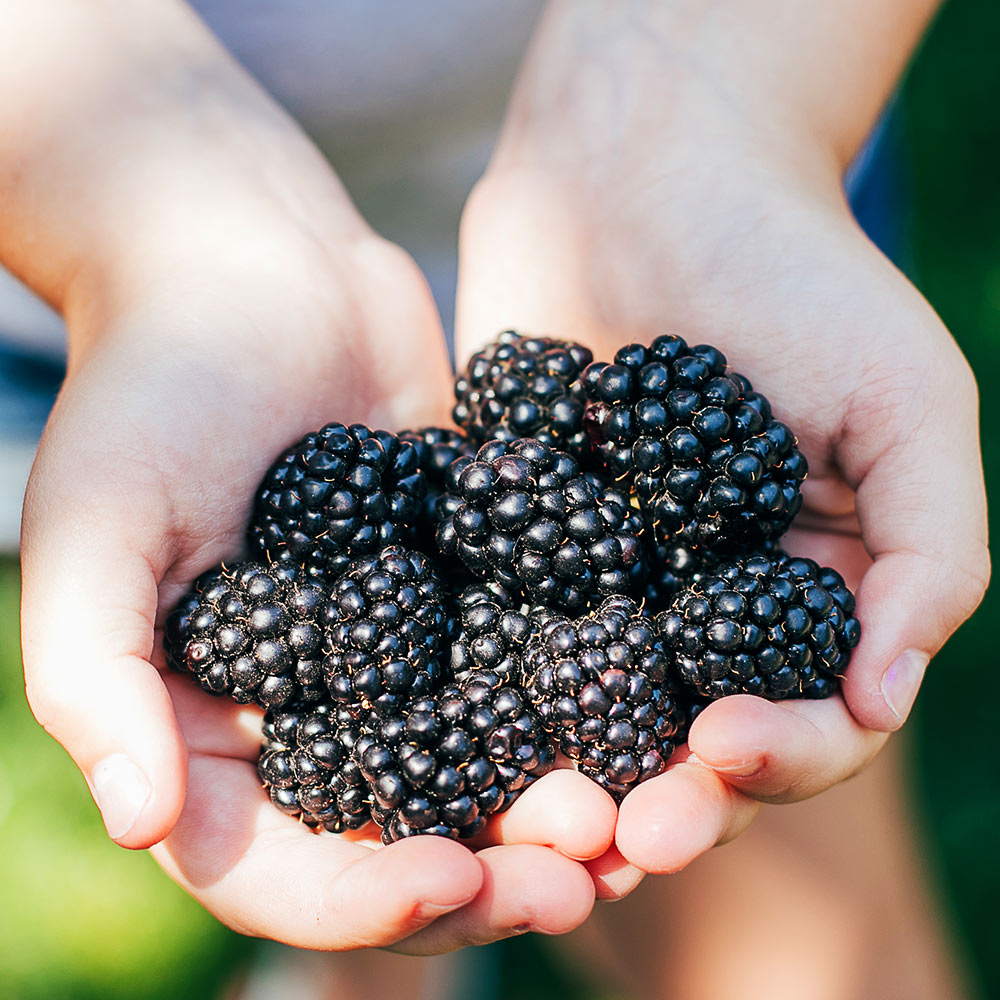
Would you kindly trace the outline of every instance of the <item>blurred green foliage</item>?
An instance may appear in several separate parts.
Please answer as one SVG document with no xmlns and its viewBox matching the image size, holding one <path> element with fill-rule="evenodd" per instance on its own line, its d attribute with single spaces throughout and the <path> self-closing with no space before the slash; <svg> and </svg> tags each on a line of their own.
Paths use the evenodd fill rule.
<svg viewBox="0 0 1000 1000">
<path fill-rule="evenodd" d="M 38 727 L 24 700 L 17 626 L 19 575 L 12 559 L 0 561 L 0 776 L 0 996 L 4 1000 L 142 1000 L 182 996 L 196 998 L 215 996 L 250 943 L 225 929 L 163 875 L 148 854 L 123 851 L 103 836 L 103 825 L 80 774 L 65 753 Z"/>
<path fill-rule="evenodd" d="M 124 852 L 107 841 L 83 780 L 64 753 L 37 726 L 25 705 L 19 667 L 16 565 L 0 560 L 0 860 L 0 998 L 7 1000 L 215 997 L 248 951 L 250 944 L 222 927 L 161 874 L 147 855 Z M 978 376 L 984 399 L 983 443 L 988 487 L 994 492 L 1000 477 L 1000 425 L 991 415 L 993 381 L 1000 373 L 1000 192 L 997 181 L 1000 152 L 1000 76 L 994 60 L 1000 32 L 1000 5 L 979 0 L 954 0 L 944 10 L 911 71 L 900 98 L 913 210 L 911 233 L 915 280 L 952 330 Z M 1000 698 L 997 644 L 991 623 L 1000 617 L 1000 601 L 994 588 L 975 617 L 953 639 L 935 661 L 918 702 L 913 727 L 915 793 L 924 818 L 924 836 L 960 940 L 985 996 L 1000 996 L 1000 918 L 995 900 L 1000 897 L 997 831 L 1000 827 L 1000 761 L 991 724 Z M 524 999 L 557 996 L 586 997 L 530 938 L 504 944 L 501 995 Z M 520 972 L 527 964 L 537 972 L 529 979 Z"/>
</svg>

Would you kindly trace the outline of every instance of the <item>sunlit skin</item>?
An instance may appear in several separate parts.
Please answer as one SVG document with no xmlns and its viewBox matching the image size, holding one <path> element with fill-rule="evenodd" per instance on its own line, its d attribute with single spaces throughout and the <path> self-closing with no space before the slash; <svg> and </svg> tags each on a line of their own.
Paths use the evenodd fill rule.
<svg viewBox="0 0 1000 1000">
<path fill-rule="evenodd" d="M 421 837 L 378 850 L 370 839 L 318 837 L 268 804 L 255 775 L 259 714 L 207 696 L 164 669 L 158 628 L 193 576 L 239 551 L 253 490 L 271 459 L 290 442 L 332 418 L 398 429 L 446 420 L 451 383 L 438 317 L 413 261 L 370 231 L 311 143 L 225 55 L 181 3 L 66 2 L 56 16 L 1 0 L 0 81 L 20 99 L 0 114 L 0 258 L 67 317 L 70 371 L 40 448 L 24 508 L 22 629 L 28 698 L 37 717 L 92 781 L 96 764 L 125 754 L 147 780 L 150 796 L 127 830 L 114 806 L 102 801 L 108 829 L 125 848 L 150 847 L 165 870 L 222 921 L 244 932 L 321 950 L 387 945 L 414 954 L 441 952 L 531 929 L 560 934 L 585 922 L 595 900 L 626 896 L 646 873 L 672 872 L 746 828 L 761 801 L 791 801 L 817 793 L 861 769 L 904 718 L 913 698 L 891 710 L 880 689 L 885 670 L 905 649 L 931 655 L 978 602 L 988 573 L 974 384 L 950 337 L 922 298 L 861 236 L 840 195 L 840 178 L 930 10 L 916 11 L 880 75 L 839 103 L 856 113 L 805 129 L 798 106 L 762 116 L 765 87 L 743 108 L 732 80 L 705 85 L 713 66 L 690 73 L 681 30 L 667 47 L 649 42 L 677 25 L 642 19 L 648 5 L 555 4 L 523 72 L 497 154 L 463 219 L 458 324 L 460 358 L 504 327 L 581 339 L 606 359 L 620 343 L 668 331 L 715 344 L 773 400 L 811 463 L 805 509 L 788 548 L 839 568 L 858 591 L 863 636 L 840 699 L 775 705 L 734 697 L 705 711 L 670 771 L 633 791 L 617 814 L 610 797 L 576 772 L 547 775 L 491 827 L 483 847 Z"/>
</svg>

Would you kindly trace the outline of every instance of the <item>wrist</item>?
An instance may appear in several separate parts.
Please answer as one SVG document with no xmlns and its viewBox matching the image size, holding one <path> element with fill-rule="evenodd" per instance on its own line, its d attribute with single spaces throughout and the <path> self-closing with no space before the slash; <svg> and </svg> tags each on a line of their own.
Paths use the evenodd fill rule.
<svg viewBox="0 0 1000 1000">
<path fill-rule="evenodd" d="M 839 186 L 843 171 L 867 136 L 938 0 L 834 0 L 829 4 L 803 6 L 795 0 L 750 0 L 737 4 L 706 4 L 690 0 L 606 4 L 593 0 L 571 3 L 554 0 L 546 12 L 520 75 L 505 128 L 505 137 L 518 137 L 498 153 L 498 166 L 511 166 L 511 154 L 567 162 L 619 156 L 626 144 L 641 142 L 660 156 L 678 158 L 691 148 L 703 153 L 719 148 L 771 161 L 777 171 L 815 177 L 827 186 Z"/>
<path fill-rule="evenodd" d="M 143 272 L 166 273 L 188 269 L 262 266 L 267 241 L 279 247 L 301 235 L 304 242 L 341 242 L 359 236 L 365 229 L 329 166 L 298 127 L 227 54 L 183 2 L 157 0 L 138 6 L 125 0 L 66 0 L 58 18 L 0 0 L 7 19 L 0 45 L 0 82 L 20 87 L 19 101 L 0 110 L 0 259 L 26 283 L 64 313 L 72 290 L 85 287 L 87 301 L 123 294 L 144 281 Z"/>
</svg>

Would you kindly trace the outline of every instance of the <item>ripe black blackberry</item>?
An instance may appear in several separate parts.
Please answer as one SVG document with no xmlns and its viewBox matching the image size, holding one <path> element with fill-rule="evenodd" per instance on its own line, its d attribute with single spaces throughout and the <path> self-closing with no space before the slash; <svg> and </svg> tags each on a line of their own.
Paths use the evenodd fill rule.
<svg viewBox="0 0 1000 1000">
<path fill-rule="evenodd" d="M 308 705 L 300 704 L 266 712 L 263 724 L 263 741 L 257 767 L 259 776 L 273 803 L 283 812 L 301 819 L 306 825 L 336 833 L 358 829 L 371 819 L 371 791 L 352 753 L 362 727 L 360 709 L 323 703 Z"/>
<path fill-rule="evenodd" d="M 429 557 L 417 551 L 393 545 L 373 556 L 353 561 L 333 589 L 327 617 L 326 652 L 322 664 L 327 687 L 334 700 L 341 703 L 361 703 L 385 716 L 400 712 L 408 700 L 428 695 L 442 684 L 446 674 L 440 663 L 447 654 L 447 645 L 455 633 L 455 622 L 449 613 L 447 592 Z"/>
<path fill-rule="evenodd" d="M 714 570 L 719 563 L 729 559 L 713 551 L 691 546 L 680 542 L 658 541 L 651 533 L 647 533 L 647 546 L 646 562 L 649 567 L 649 573 L 642 592 L 644 599 L 644 609 L 647 614 L 655 614 L 667 609 L 680 592 Z M 754 547 L 755 554 L 771 557 L 782 554 L 779 543 L 773 539 Z"/>
<path fill-rule="evenodd" d="M 648 610 L 657 611 L 666 608 L 676 595 L 704 569 L 707 561 L 704 551 L 688 545 L 666 541 L 659 541 L 649 532 L 646 560 L 649 570 L 642 592 Z"/>
<path fill-rule="evenodd" d="M 772 700 L 797 697 L 822 698 L 834 694 L 860 636 L 860 624 L 854 616 L 855 599 L 836 570 L 820 567 L 812 560 L 779 555 L 742 557 L 716 566 L 676 598 L 671 609 L 657 616 L 657 623 L 672 658 L 675 677 L 700 695 L 713 699 L 736 693 L 758 694 Z"/>
<path fill-rule="evenodd" d="M 458 596 L 459 618 L 459 633 L 452 645 L 452 670 L 458 680 L 471 671 L 492 671 L 506 683 L 519 684 L 521 680 L 521 660 L 526 643 L 555 612 L 538 606 L 529 609 L 523 605 L 520 596 L 495 583 L 475 583 L 464 588 Z"/>
<path fill-rule="evenodd" d="M 302 566 L 310 576 L 333 583 L 352 559 L 379 551 L 386 546 L 412 539 L 412 528 L 426 494 L 426 482 L 413 444 L 383 430 L 372 431 L 364 425 L 331 423 L 305 437 L 282 454 L 270 468 L 258 490 L 248 538 L 252 553 L 269 562 L 287 562 Z"/>
<path fill-rule="evenodd" d="M 178 671 L 190 673 L 203 689 L 214 694 L 225 694 L 239 703 L 256 702 L 266 708 L 277 708 L 296 698 L 314 702 L 327 694 L 321 669 L 324 625 L 330 599 L 329 591 L 293 566 L 246 562 L 229 568 L 222 566 L 203 574 L 178 604 L 165 624 L 164 645 L 168 664 Z"/>
<path fill-rule="evenodd" d="M 673 750 L 686 739 L 686 716 L 668 677 L 669 660 L 652 619 L 642 614 L 635 600 L 618 596 L 607 599 L 597 610 L 574 621 L 563 618 L 550 621 L 528 645 L 524 660 L 526 689 L 546 729 L 557 739 L 560 750 L 619 801 L 637 784 L 662 772 Z"/>
<path fill-rule="evenodd" d="M 489 815 L 507 808 L 526 786 L 551 768 L 554 754 L 549 740 L 518 689 L 503 685 L 496 674 L 472 674 L 461 683 L 450 686 L 437 695 L 410 703 L 402 717 L 385 720 L 360 737 L 355 745 L 355 757 L 373 792 L 372 816 L 382 828 L 382 840 L 387 843 L 419 833 L 466 839 L 483 831 Z"/>
<path fill-rule="evenodd" d="M 436 527 L 435 509 L 438 499 L 446 488 L 446 474 L 451 464 L 459 457 L 474 457 L 477 447 L 459 430 L 451 428 L 428 427 L 418 430 L 406 430 L 399 433 L 400 440 L 412 444 L 416 451 L 419 466 L 425 476 L 427 485 L 426 495 L 418 510 L 414 524 L 416 543 L 421 550 L 430 553 L 436 552 L 434 538 Z"/>
<path fill-rule="evenodd" d="M 532 438 L 511 442 L 493 441 L 481 447 L 474 461 L 458 463 L 457 492 L 444 494 L 439 502 L 438 546 L 445 555 L 457 555 L 476 576 L 526 594 L 529 601 L 554 609 L 581 610 L 595 597 L 624 592 L 645 574 L 640 537 L 642 523 L 622 492 L 610 485 L 599 487 L 594 476 L 583 476 L 575 459 Z"/>
<path fill-rule="evenodd" d="M 453 410 L 453 419 L 478 445 L 494 439 L 511 442 L 520 438 L 533 437 L 552 447 L 580 456 L 589 448 L 582 427 L 584 401 L 578 377 L 593 358 L 590 350 L 576 343 L 544 337 L 524 337 L 509 329 L 501 333 L 494 342 L 472 356 L 465 369 L 456 379 L 454 389 L 457 402 Z"/>
<path fill-rule="evenodd" d="M 808 467 L 789 428 L 773 419 L 770 403 L 740 374 L 728 370 L 725 356 L 713 346 L 701 345 L 690 347 L 678 336 L 661 336 L 647 346 L 631 344 L 617 351 L 614 364 L 596 363 L 586 369 L 581 381 L 588 399 L 584 420 L 588 435 L 611 475 L 628 477 L 647 521 L 655 526 L 658 539 L 724 550 L 744 549 L 784 533 L 801 506 L 800 486 Z"/>
</svg>

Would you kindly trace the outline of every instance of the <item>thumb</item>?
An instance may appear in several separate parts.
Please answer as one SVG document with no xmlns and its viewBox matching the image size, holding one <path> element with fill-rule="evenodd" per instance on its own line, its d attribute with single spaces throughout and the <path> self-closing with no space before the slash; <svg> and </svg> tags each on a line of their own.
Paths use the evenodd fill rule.
<svg viewBox="0 0 1000 1000">
<path fill-rule="evenodd" d="M 151 665 L 157 597 L 155 562 L 146 555 L 158 513 L 142 503 L 143 493 L 117 488 L 113 476 L 99 478 L 76 463 L 75 475 L 46 455 L 44 444 L 27 489 L 22 535 L 22 644 L 28 700 L 37 719 L 68 751 L 86 777 L 110 837 L 126 848 L 145 848 L 167 836 L 181 812 L 187 780 L 187 752 L 169 696 L 158 670 Z"/>
<path fill-rule="evenodd" d="M 918 355 L 857 397 L 837 455 L 848 481 L 857 484 L 856 507 L 863 540 L 874 561 L 863 578 L 857 594 L 862 637 L 844 681 L 844 695 L 855 718 L 866 727 L 883 731 L 898 729 L 908 716 L 930 658 L 980 603 L 989 577 L 985 497 L 978 441 L 976 384 L 960 353 L 948 342 L 948 350 L 916 351 Z"/>
</svg>

